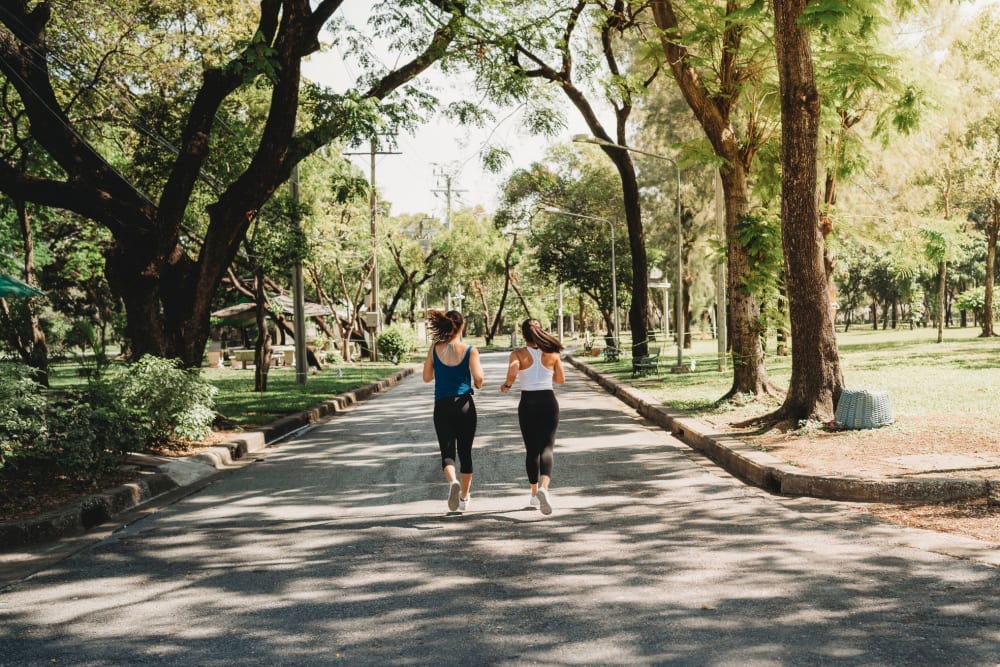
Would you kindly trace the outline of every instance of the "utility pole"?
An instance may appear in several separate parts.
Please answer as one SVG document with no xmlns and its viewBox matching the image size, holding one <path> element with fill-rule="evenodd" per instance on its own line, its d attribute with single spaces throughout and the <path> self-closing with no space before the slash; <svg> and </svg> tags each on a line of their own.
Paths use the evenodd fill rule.
<svg viewBox="0 0 1000 667">
<path fill-rule="evenodd" d="M 344 153 L 344 155 L 369 155 L 370 159 L 370 223 L 372 262 L 372 270 L 371 289 L 368 306 L 373 320 L 370 325 L 372 329 L 372 343 L 370 347 L 371 359 L 377 361 L 377 338 L 381 331 L 382 320 L 379 299 L 379 281 L 377 229 L 378 196 L 376 185 L 376 155 L 395 155 L 401 153 L 392 151 L 382 151 L 376 150 L 376 143 L 373 138 L 370 142 L 370 150 L 366 153 Z"/>
<path fill-rule="evenodd" d="M 305 306 L 304 293 L 303 267 L 301 257 L 296 259 L 293 274 L 293 293 L 295 361 L 295 375 L 297 384 L 306 384 L 308 369 L 306 343 L 306 330 L 304 310 Z M 299 168 L 297 163 L 293 168 L 290 180 L 291 193 L 295 208 L 294 213 L 296 227 L 300 226 L 298 203 L 299 203 Z"/>
<path fill-rule="evenodd" d="M 445 221 L 447 230 L 451 230 L 451 203 L 453 193 L 467 192 L 463 189 L 456 189 L 452 187 L 453 176 L 440 167 L 436 167 L 434 174 L 439 178 L 438 187 L 431 190 L 433 194 L 445 194 L 446 210 Z"/>
</svg>

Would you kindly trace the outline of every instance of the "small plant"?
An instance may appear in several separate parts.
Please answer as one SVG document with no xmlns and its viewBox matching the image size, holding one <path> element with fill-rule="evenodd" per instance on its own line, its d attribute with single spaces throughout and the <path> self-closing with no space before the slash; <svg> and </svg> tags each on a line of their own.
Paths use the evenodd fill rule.
<svg viewBox="0 0 1000 667">
<path fill-rule="evenodd" d="M 392 324 L 377 338 L 377 349 L 382 358 L 397 364 L 402 360 L 415 348 L 416 338 L 412 331 Z"/>
<path fill-rule="evenodd" d="M 151 441 L 166 442 L 181 440 L 200 440 L 210 433 L 212 422 L 215 416 L 214 399 L 217 389 L 201 378 L 199 371 L 181 369 L 177 361 L 146 355 L 112 381 L 123 400 L 140 414 L 146 438 Z"/>
</svg>

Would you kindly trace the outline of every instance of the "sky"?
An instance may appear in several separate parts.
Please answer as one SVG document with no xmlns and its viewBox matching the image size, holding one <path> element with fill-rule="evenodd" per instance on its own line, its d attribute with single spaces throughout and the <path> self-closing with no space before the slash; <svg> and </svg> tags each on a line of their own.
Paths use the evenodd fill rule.
<svg viewBox="0 0 1000 667">
<path fill-rule="evenodd" d="M 570 141 L 573 134 L 586 133 L 586 127 L 575 111 L 566 102 L 567 129 L 555 138 L 533 137 L 521 129 L 519 116 L 510 110 L 499 112 L 496 125 L 482 129 L 462 127 L 438 116 L 412 134 L 397 136 L 396 154 L 377 155 L 374 179 L 382 199 L 391 202 L 391 214 L 423 213 L 444 219 L 446 199 L 442 191 L 446 183 L 441 173 L 452 173 L 452 210 L 479 204 L 491 212 L 496 209 L 500 184 L 514 169 L 525 167 L 542 158 L 548 145 Z M 312 57 L 304 68 L 304 74 L 312 80 L 342 90 L 355 76 L 335 49 Z M 434 67 L 420 77 L 431 84 L 443 102 L 468 97 L 470 88 L 453 79 L 447 79 Z M 487 142 L 503 144 L 513 156 L 500 175 L 489 174 L 481 166 L 480 151 Z M 370 173 L 370 157 L 365 146 L 349 150 L 365 154 L 347 156 L 367 177 Z M 346 18 L 356 25 L 361 25 L 367 3 L 345 3 Z"/>
</svg>

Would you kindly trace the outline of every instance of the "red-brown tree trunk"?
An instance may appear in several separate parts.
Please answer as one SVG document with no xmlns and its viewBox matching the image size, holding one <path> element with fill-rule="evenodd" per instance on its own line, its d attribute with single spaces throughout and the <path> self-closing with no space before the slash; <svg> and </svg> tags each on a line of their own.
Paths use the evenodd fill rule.
<svg viewBox="0 0 1000 667">
<path fill-rule="evenodd" d="M 831 421 L 843 386 L 824 261 L 824 240 L 819 223 L 816 194 L 818 137 L 820 99 L 815 83 L 808 29 L 799 22 L 808 0 L 773 0 L 775 39 L 781 99 L 782 141 L 782 237 L 785 261 L 792 343 L 792 375 L 784 403 L 774 417 L 795 421 L 810 418 Z"/>
</svg>

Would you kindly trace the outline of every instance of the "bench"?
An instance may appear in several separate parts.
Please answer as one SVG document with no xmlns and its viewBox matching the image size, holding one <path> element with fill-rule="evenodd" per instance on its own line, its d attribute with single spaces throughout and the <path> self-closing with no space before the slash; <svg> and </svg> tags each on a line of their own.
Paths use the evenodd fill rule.
<svg viewBox="0 0 1000 667">
<path fill-rule="evenodd" d="M 658 364 L 660 352 L 659 348 L 648 347 L 649 354 L 645 356 L 634 357 L 632 365 L 632 377 L 640 377 L 658 374 L 659 370 Z"/>
<path fill-rule="evenodd" d="M 621 354 L 621 350 L 616 347 L 610 347 L 610 346 L 605 349 L 604 354 L 607 361 L 613 362 L 617 362 L 620 358 Z"/>
</svg>

